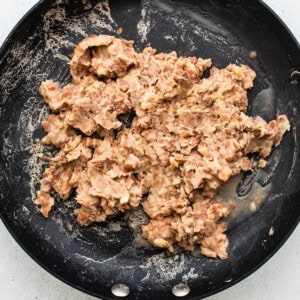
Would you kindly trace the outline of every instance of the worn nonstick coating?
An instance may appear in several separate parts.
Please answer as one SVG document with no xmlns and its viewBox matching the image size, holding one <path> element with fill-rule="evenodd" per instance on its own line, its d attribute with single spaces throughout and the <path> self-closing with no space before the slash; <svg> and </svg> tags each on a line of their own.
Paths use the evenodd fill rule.
<svg viewBox="0 0 300 300">
<path fill-rule="evenodd" d="M 155 1 L 113 0 L 109 4 L 97 1 L 40 1 L 17 26 L 1 50 L 0 61 L 1 164 L 0 209 L 2 219 L 19 244 L 39 263 L 50 272 L 62 280 L 88 293 L 107 299 L 112 299 L 111 286 L 116 283 L 126 283 L 131 289 L 128 299 L 174 299 L 170 289 L 179 282 L 186 282 L 191 290 L 188 298 L 200 298 L 221 290 L 237 282 L 255 270 L 279 248 L 299 222 L 299 209 L 300 163 L 298 149 L 300 122 L 300 93 L 299 76 L 295 71 L 300 69 L 300 47 L 288 31 L 270 10 L 258 1 L 225 1 Z M 163 251 L 149 247 L 140 238 L 138 225 L 145 220 L 140 211 L 111 218 L 107 223 L 81 228 L 74 222 L 73 201 L 58 202 L 47 220 L 42 217 L 33 203 L 34 194 L 43 165 L 36 156 L 41 150 L 38 141 L 43 135 L 40 124 L 48 112 L 37 90 L 42 80 L 51 79 L 64 84 L 70 81 L 68 61 L 76 44 L 84 37 L 90 34 L 116 34 L 118 27 L 124 28 L 121 37 L 134 40 L 136 49 L 141 50 L 148 44 L 164 52 L 176 50 L 179 55 L 211 57 L 216 66 L 223 67 L 230 63 L 246 63 L 257 71 L 255 86 L 249 93 L 249 114 L 260 115 L 268 120 L 274 118 L 278 113 L 287 115 L 292 125 L 291 131 L 285 136 L 280 146 L 273 151 L 266 169 L 244 174 L 241 182 L 233 192 L 239 196 L 244 208 L 229 223 L 229 260 L 212 259 L 183 252 L 169 257 Z M 256 200 L 263 199 L 260 209 L 254 213 L 248 211 L 249 200 L 257 190 Z M 250 59 L 248 53 L 253 50 L 257 51 L 257 59 Z M 73 224 L 73 232 L 67 231 L 67 223 Z"/>
</svg>

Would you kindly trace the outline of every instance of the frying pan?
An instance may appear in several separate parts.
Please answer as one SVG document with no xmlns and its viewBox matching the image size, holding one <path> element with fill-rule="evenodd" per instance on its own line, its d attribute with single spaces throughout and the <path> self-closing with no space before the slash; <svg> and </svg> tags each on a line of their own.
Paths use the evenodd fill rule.
<svg viewBox="0 0 300 300">
<path fill-rule="evenodd" d="M 106 299 L 116 299 L 111 292 L 113 284 L 125 284 L 131 289 L 127 299 L 178 299 L 171 292 L 173 287 L 179 283 L 185 283 L 190 289 L 187 299 L 198 299 L 217 292 L 239 281 L 263 264 L 284 242 L 299 222 L 300 205 L 299 198 L 300 161 L 298 145 L 300 125 L 300 86 L 299 81 L 300 55 L 299 45 L 277 17 L 259 1 L 199 1 L 150 0 L 140 1 L 130 0 L 95 1 L 45 0 L 38 3 L 20 22 L 1 49 L 0 58 L 0 126 L 1 130 L 0 141 L 0 214 L 3 221 L 16 240 L 40 265 L 65 282 L 88 293 Z M 38 141 L 44 134 L 40 125 L 48 111 L 37 91 L 38 87 L 43 80 L 52 79 L 64 85 L 70 81 L 68 61 L 71 57 L 75 45 L 83 38 L 92 33 L 117 35 L 117 28 L 123 28 L 121 37 L 135 41 L 135 48 L 140 51 L 148 44 L 162 52 L 176 50 L 179 55 L 212 58 L 216 67 L 225 67 L 228 63 L 248 64 L 258 72 L 254 87 L 249 93 L 249 115 L 259 115 L 270 121 L 278 114 L 286 114 L 291 122 L 292 128 L 268 159 L 268 168 L 243 174 L 237 183 L 233 182 L 221 193 L 235 195 L 240 203 L 238 210 L 228 221 L 229 259 L 225 260 L 210 259 L 193 253 L 179 252 L 169 257 L 165 252 L 148 246 L 141 237 L 138 228 L 146 220 L 141 210 L 112 217 L 107 223 L 80 228 L 73 219 L 74 201 L 61 202 L 57 199 L 55 208 L 48 219 L 42 217 L 33 202 L 39 179 L 45 164 L 38 159 L 38 154 L 49 149 L 42 149 Z M 248 207 L 253 195 L 261 200 L 257 211 L 251 212 Z M 248 55 L 253 50 L 257 51 L 257 59 L 250 59 Z"/>
</svg>

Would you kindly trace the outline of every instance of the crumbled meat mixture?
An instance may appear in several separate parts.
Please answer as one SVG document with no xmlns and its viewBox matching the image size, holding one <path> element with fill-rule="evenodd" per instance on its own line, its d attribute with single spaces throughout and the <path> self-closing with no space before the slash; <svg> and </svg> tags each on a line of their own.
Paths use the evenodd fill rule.
<svg viewBox="0 0 300 300">
<path fill-rule="evenodd" d="M 77 202 L 80 206 L 75 212 L 79 224 L 84 226 L 97 222 L 104 222 L 108 216 L 141 206 L 150 218 L 149 223 L 142 226 L 142 235 L 153 245 L 174 252 L 174 246 L 178 245 L 188 251 L 193 251 L 196 245 L 200 245 L 201 253 L 209 257 L 227 258 L 226 224 L 219 221 L 230 213 L 234 206 L 223 202 L 215 196 L 220 186 L 232 176 L 251 169 L 254 164 L 246 155 L 256 151 L 263 161 L 270 153 L 273 146 L 278 146 L 284 134 L 291 127 L 285 115 L 279 115 L 275 120 L 267 122 L 260 117 L 246 116 L 248 102 L 246 90 L 252 88 L 256 74 L 249 66 L 229 64 L 224 70 L 211 66 L 211 60 L 192 57 L 178 57 L 176 52 L 157 54 L 155 49 L 147 47 L 140 54 L 135 51 L 132 42 L 110 36 L 99 35 L 86 38 L 76 47 L 71 64 L 71 72 L 74 82 L 62 88 L 52 80 L 43 82 L 40 87 L 40 92 L 53 114 L 42 124 L 47 134 L 41 142 L 59 148 L 58 154 L 50 159 L 50 164 L 44 173 L 35 203 L 40 205 L 42 214 L 47 217 L 54 203 L 53 193 L 57 193 L 65 201 L 75 189 Z M 123 128 L 118 116 L 134 111 L 136 115 L 130 128 Z M 209 78 L 200 78 L 207 68 L 211 68 Z"/>
</svg>

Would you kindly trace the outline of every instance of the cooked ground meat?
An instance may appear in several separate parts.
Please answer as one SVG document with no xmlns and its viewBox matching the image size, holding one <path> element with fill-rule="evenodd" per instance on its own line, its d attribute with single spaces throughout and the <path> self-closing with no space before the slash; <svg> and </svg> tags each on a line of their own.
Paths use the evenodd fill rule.
<svg viewBox="0 0 300 300">
<path fill-rule="evenodd" d="M 174 246 L 178 245 L 188 251 L 193 251 L 196 245 L 200 245 L 201 253 L 209 257 L 227 258 L 226 224 L 219 221 L 229 214 L 233 207 L 224 203 L 215 196 L 220 186 L 232 176 L 252 168 L 253 163 L 246 155 L 256 151 L 263 161 L 270 153 L 273 146 L 278 146 L 284 134 L 290 126 L 285 114 L 268 123 L 259 117 L 253 118 L 245 114 L 248 105 L 247 90 L 252 88 L 256 74 L 249 66 L 229 64 L 224 70 L 211 66 L 211 60 L 192 57 L 178 57 L 176 52 L 157 54 L 155 49 L 147 47 L 140 54 L 133 49 L 133 42 L 102 35 L 85 38 L 76 48 L 71 63 L 71 72 L 74 82 L 62 88 L 54 81 L 44 81 L 40 87 L 40 92 L 52 112 L 42 126 L 47 133 L 41 142 L 59 148 L 58 154 L 50 159 L 50 164 L 44 173 L 35 203 L 40 205 L 42 214 L 47 217 L 54 203 L 54 191 L 64 200 L 70 197 L 72 191 L 77 190 L 75 199 L 80 206 L 75 212 L 79 224 L 83 226 L 105 221 L 107 217 L 142 205 L 150 219 L 149 223 L 142 226 L 142 234 L 153 245 L 174 252 Z M 130 128 L 120 129 L 122 124 L 117 116 L 133 111 L 136 115 Z M 200 78 L 209 67 L 211 72 L 209 78 Z"/>
</svg>

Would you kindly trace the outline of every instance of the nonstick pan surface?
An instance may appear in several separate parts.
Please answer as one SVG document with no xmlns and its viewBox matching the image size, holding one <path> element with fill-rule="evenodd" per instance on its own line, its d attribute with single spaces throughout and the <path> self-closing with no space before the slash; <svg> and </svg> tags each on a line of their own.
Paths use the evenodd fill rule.
<svg viewBox="0 0 300 300">
<path fill-rule="evenodd" d="M 149 1 L 114 0 L 105 2 L 92 1 L 40 1 L 17 26 L 1 50 L 0 57 L 0 152 L 0 210 L 1 218 L 20 245 L 41 265 L 60 279 L 88 293 L 107 299 L 112 299 L 111 288 L 114 284 L 123 283 L 130 287 L 129 299 L 176 299 L 171 292 L 173 286 L 182 282 L 190 287 L 189 299 L 199 299 L 234 284 L 255 270 L 271 256 L 283 243 L 298 223 L 300 208 L 300 165 L 298 147 L 300 124 L 300 86 L 299 82 L 300 56 L 299 45 L 271 11 L 258 1 L 218 1 Z M 176 50 L 179 55 L 212 58 L 216 67 L 223 67 L 230 63 L 247 64 L 258 72 L 254 87 L 249 93 L 249 115 L 259 115 L 270 121 L 278 114 L 286 114 L 293 127 L 268 159 L 268 168 L 243 174 L 238 182 L 233 180 L 221 193 L 238 197 L 240 201 L 237 212 L 228 220 L 229 260 L 216 260 L 184 252 L 168 257 L 165 252 L 148 246 L 141 237 L 138 228 L 145 218 L 140 210 L 111 218 L 108 223 L 82 228 L 75 223 L 73 201 L 57 202 L 48 220 L 42 217 L 33 202 L 44 165 L 37 157 L 42 150 L 38 140 L 44 135 L 40 125 L 48 113 L 47 109 L 38 93 L 38 87 L 43 80 L 52 79 L 64 85 L 70 81 L 68 61 L 76 44 L 83 38 L 91 34 L 110 34 L 118 36 L 117 31 L 121 27 L 123 31 L 120 37 L 134 40 L 136 49 L 141 50 L 148 44 L 162 52 Z M 257 211 L 251 212 L 248 205 L 254 198 L 262 200 Z M 249 52 L 257 50 L 257 59 L 249 59 Z M 69 232 L 67 224 L 73 224 L 73 230 Z"/>
</svg>

